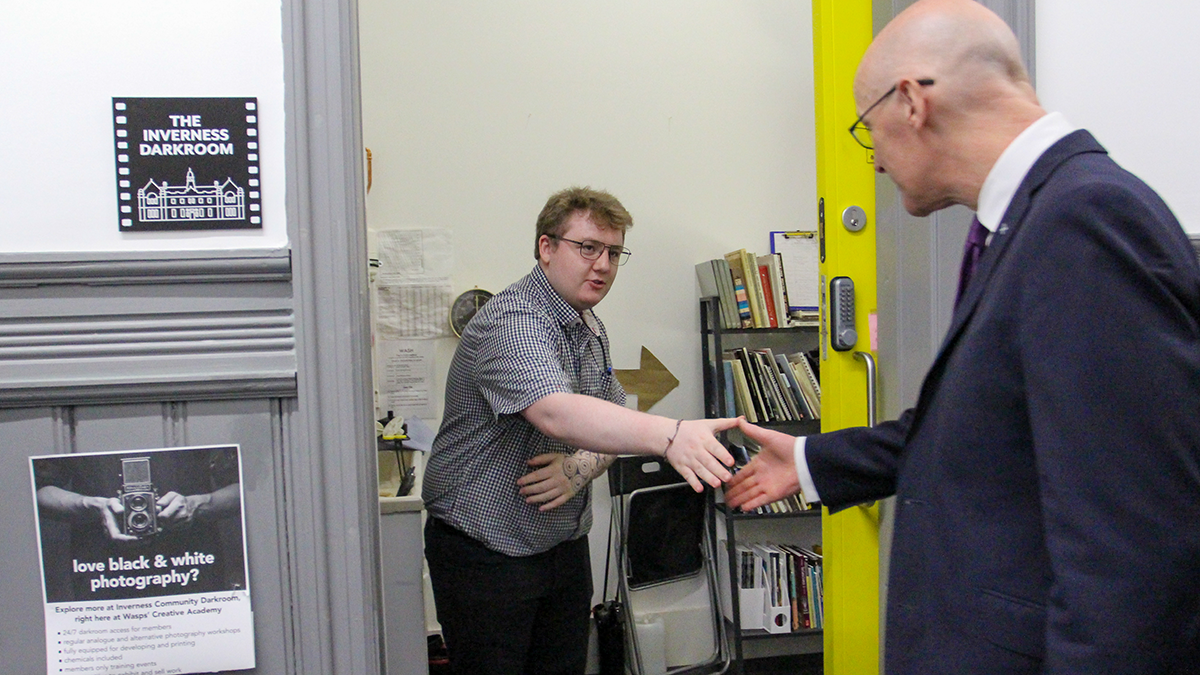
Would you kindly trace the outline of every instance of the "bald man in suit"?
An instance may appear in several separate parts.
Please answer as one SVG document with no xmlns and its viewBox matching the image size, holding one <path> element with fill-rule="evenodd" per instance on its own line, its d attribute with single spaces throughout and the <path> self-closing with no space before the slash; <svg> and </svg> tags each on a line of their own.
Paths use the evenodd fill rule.
<svg viewBox="0 0 1200 675">
<path fill-rule="evenodd" d="M 854 81 L 859 118 L 851 132 L 875 151 L 876 169 L 893 177 L 907 210 L 918 217 L 957 203 L 977 211 L 975 262 L 966 265 L 951 326 L 922 386 L 916 405 L 894 421 L 797 439 L 742 422 L 742 432 L 762 445 L 762 452 L 725 487 L 728 503 L 748 509 L 800 491 L 834 511 L 893 495 L 897 498 L 888 601 L 885 659 L 887 674 L 1082 673 L 1200 673 L 1200 269 L 1188 239 L 1168 207 L 1147 185 L 1118 166 L 1091 135 L 1041 107 L 1021 62 L 1015 36 L 999 17 L 971 0 L 922 0 L 897 16 L 868 48 Z"/>
</svg>

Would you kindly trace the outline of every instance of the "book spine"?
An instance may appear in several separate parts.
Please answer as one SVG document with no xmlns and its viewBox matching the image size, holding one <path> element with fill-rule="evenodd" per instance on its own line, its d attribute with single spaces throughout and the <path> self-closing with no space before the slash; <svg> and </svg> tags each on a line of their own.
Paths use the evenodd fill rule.
<svg viewBox="0 0 1200 675">
<path fill-rule="evenodd" d="M 711 261 L 717 283 L 720 299 L 722 315 L 726 329 L 735 329 L 741 326 L 730 270 L 727 262 L 722 257 Z"/>
<path fill-rule="evenodd" d="M 777 306 L 781 308 L 785 317 L 790 313 L 791 305 L 788 293 L 786 276 L 783 264 L 781 253 L 771 253 L 774 263 L 773 267 L 780 291 L 777 295 Z"/>
<path fill-rule="evenodd" d="M 759 328 L 769 327 L 765 304 L 763 300 L 762 284 L 757 272 L 757 259 L 754 254 L 742 249 L 740 251 L 747 289 L 747 294 L 750 302 L 752 315 L 754 316 L 754 327 Z"/>
<path fill-rule="evenodd" d="M 749 301 L 745 286 L 741 279 L 735 277 L 734 282 L 735 296 L 737 304 L 737 309 L 742 328 L 750 328 L 754 327 Z"/>
<path fill-rule="evenodd" d="M 773 290 L 770 277 L 770 272 L 766 265 L 758 265 L 760 281 L 763 289 L 764 301 L 767 313 L 768 321 L 768 326 L 772 328 L 778 328 L 780 325 L 777 314 Z"/>
</svg>

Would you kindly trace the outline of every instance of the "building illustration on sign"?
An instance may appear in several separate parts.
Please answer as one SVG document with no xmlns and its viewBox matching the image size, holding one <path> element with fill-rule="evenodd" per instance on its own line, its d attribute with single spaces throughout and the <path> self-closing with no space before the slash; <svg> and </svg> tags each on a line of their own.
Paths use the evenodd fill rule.
<svg viewBox="0 0 1200 675">
<path fill-rule="evenodd" d="M 171 185 L 164 180 L 160 185 L 153 177 L 137 193 L 139 216 L 141 222 L 169 222 L 239 220 L 245 219 L 245 192 L 228 177 L 223 184 L 216 180 L 210 185 L 197 185 L 193 171 L 189 166 L 184 185 Z"/>
</svg>

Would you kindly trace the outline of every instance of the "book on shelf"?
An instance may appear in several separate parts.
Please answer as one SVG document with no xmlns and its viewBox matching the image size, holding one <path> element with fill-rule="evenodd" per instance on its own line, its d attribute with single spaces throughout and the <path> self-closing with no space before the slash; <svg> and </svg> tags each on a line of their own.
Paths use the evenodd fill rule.
<svg viewBox="0 0 1200 675">
<path fill-rule="evenodd" d="M 749 308 L 752 320 L 750 327 L 755 328 L 763 328 L 768 327 L 768 320 L 765 313 L 765 306 L 762 300 L 762 291 L 755 256 L 744 249 L 740 249 L 725 254 L 724 258 L 729 265 L 733 278 L 741 280 L 745 288 Z"/>
<path fill-rule="evenodd" d="M 735 289 L 735 298 L 739 322 L 742 328 L 753 328 L 753 318 L 744 281 L 739 277 L 733 277 L 732 282 Z"/>
<path fill-rule="evenodd" d="M 770 414 L 769 421 L 778 422 L 785 422 L 792 421 L 790 411 L 784 400 L 784 396 L 774 373 L 775 369 L 773 358 L 768 366 L 768 357 L 767 350 L 757 349 L 751 352 L 765 397 L 768 403 Z"/>
<path fill-rule="evenodd" d="M 820 573 L 818 567 L 820 562 L 815 560 L 803 548 L 791 545 L 781 545 L 782 549 L 787 553 L 793 565 L 796 600 L 796 612 L 793 616 L 793 630 L 800 630 L 822 628 L 823 624 L 818 617 L 817 605 L 821 603 L 819 594 L 815 593 L 814 580 Z"/>
<path fill-rule="evenodd" d="M 764 288 L 769 290 L 767 302 L 773 314 L 777 316 L 777 327 L 790 327 L 788 300 L 781 255 L 776 253 L 760 256 L 757 259 Z"/>
<path fill-rule="evenodd" d="M 816 412 L 810 404 L 801 387 L 792 365 L 787 359 L 787 355 L 781 353 L 774 356 L 779 371 L 788 384 L 790 391 L 794 396 L 794 400 L 800 419 L 818 419 Z"/>
<path fill-rule="evenodd" d="M 791 364 L 793 373 L 810 409 L 813 414 L 812 419 L 820 419 L 820 387 L 818 377 L 807 356 L 801 352 L 787 355 L 787 360 Z"/>
<path fill-rule="evenodd" d="M 738 413 L 745 417 L 747 422 L 755 425 L 758 421 L 758 412 L 754 400 L 750 398 L 750 381 L 746 379 L 746 371 L 741 359 L 731 352 L 726 352 L 725 360 L 733 371 L 733 400 L 737 405 Z"/>
<path fill-rule="evenodd" d="M 742 327 L 737 312 L 737 301 L 731 275 L 726 261 L 722 258 L 697 263 L 695 267 L 701 297 L 716 297 L 718 301 L 718 315 L 721 326 L 725 329 L 733 329 Z"/>
<path fill-rule="evenodd" d="M 793 633 L 804 627 L 801 611 L 801 604 L 798 597 L 798 591 L 803 589 L 803 585 L 797 578 L 797 569 L 795 557 L 789 552 L 787 556 L 789 587 L 791 603 L 791 626 Z"/>
<path fill-rule="evenodd" d="M 733 362 L 723 358 L 721 362 L 722 373 L 724 385 L 724 407 L 721 413 L 722 416 L 729 418 L 737 416 L 736 392 L 735 388 L 733 368 Z"/>
<path fill-rule="evenodd" d="M 820 324 L 820 314 L 818 309 L 794 309 L 789 311 L 789 325 L 796 327 L 818 327 Z"/>
<path fill-rule="evenodd" d="M 729 556 L 719 556 L 717 561 L 718 581 L 721 588 L 721 608 L 726 618 L 733 620 L 731 594 L 737 592 L 739 608 L 739 625 L 742 630 L 763 630 L 773 633 L 786 633 L 823 628 L 823 566 L 819 543 L 809 547 L 789 543 L 782 544 L 760 541 L 756 542 L 737 542 L 734 548 L 733 570 L 729 568 Z M 718 545 L 727 550 L 729 542 L 722 539 Z"/>
<path fill-rule="evenodd" d="M 716 258 L 711 261 L 717 281 L 720 303 L 727 322 L 727 328 L 733 329 L 743 326 L 739 314 L 738 303 L 731 273 L 727 261 L 723 258 Z"/>
<path fill-rule="evenodd" d="M 759 314 L 761 322 L 755 326 L 762 329 L 771 327 L 768 314 L 764 291 L 758 266 L 757 255 L 744 249 L 739 249 L 743 259 L 743 267 L 747 272 L 747 277 L 753 277 L 754 293 L 751 299 L 757 301 Z M 752 280 L 748 279 L 746 284 L 750 285 Z"/>
<path fill-rule="evenodd" d="M 772 420 L 768 410 L 768 405 L 760 385 L 760 378 L 747 349 L 742 346 L 729 351 L 740 362 L 747 384 L 746 390 L 752 407 L 755 411 L 758 422 L 768 422 Z"/>
<path fill-rule="evenodd" d="M 743 248 L 719 258 L 695 264 L 701 297 L 718 297 L 719 323 L 723 329 L 747 328 L 770 328 L 818 325 L 819 319 L 816 307 L 793 307 L 788 292 L 784 258 L 780 252 L 759 256 Z"/>
<path fill-rule="evenodd" d="M 751 417 L 757 418 L 754 413 L 754 409 L 746 398 L 746 388 L 745 373 L 742 369 L 742 363 L 726 354 L 721 360 L 721 369 L 725 376 L 725 417 L 745 416 L 747 422 L 754 422 Z"/>
<path fill-rule="evenodd" d="M 770 348 L 761 350 L 765 357 L 764 365 L 768 368 L 776 379 L 782 397 L 789 411 L 791 420 L 800 421 L 813 418 L 800 399 L 802 395 L 793 385 L 794 377 L 789 379 L 786 374 L 791 371 L 790 366 L 782 367 L 780 361 L 783 354 L 774 354 Z M 786 365 L 786 357 L 782 361 Z"/>
<path fill-rule="evenodd" d="M 779 314 L 777 314 L 774 296 L 774 289 L 771 283 L 770 274 L 769 270 L 766 265 L 758 264 L 757 268 L 759 276 L 760 285 L 762 289 L 765 309 L 769 324 L 765 327 L 776 328 L 780 327 Z"/>
<path fill-rule="evenodd" d="M 817 352 L 815 351 L 804 352 L 805 359 L 805 363 L 808 367 L 808 371 L 813 386 L 819 401 L 821 394 L 819 364 L 817 358 Z"/>
</svg>

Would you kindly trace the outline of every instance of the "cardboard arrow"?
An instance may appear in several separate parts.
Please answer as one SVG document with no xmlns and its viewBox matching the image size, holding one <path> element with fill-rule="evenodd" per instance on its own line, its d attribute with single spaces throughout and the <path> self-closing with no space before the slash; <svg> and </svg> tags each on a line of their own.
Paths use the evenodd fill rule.
<svg viewBox="0 0 1200 675">
<path fill-rule="evenodd" d="M 640 369 L 614 370 L 618 380 L 628 394 L 635 394 L 638 398 L 638 410 L 645 413 L 679 385 L 679 381 L 644 345 L 641 349 Z"/>
</svg>

